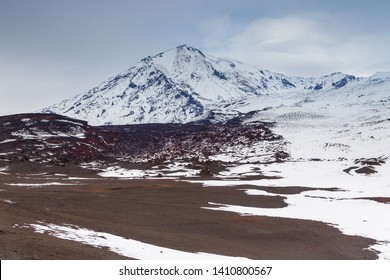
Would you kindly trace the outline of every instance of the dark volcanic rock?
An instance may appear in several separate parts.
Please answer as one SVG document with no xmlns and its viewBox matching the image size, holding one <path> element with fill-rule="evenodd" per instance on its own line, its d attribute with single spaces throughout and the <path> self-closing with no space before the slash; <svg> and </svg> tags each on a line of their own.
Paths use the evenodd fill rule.
<svg viewBox="0 0 390 280">
<path fill-rule="evenodd" d="M 206 159 L 211 156 L 233 147 L 237 149 L 248 147 L 260 141 L 274 142 L 284 140 L 281 136 L 273 134 L 270 128 L 270 124 L 258 122 L 244 125 L 239 122 L 213 123 L 163 124 L 142 124 L 134 125 L 93 127 L 82 121 L 54 114 L 20 114 L 0 117 L 0 159 L 12 161 L 24 161 L 49 163 L 62 165 L 75 164 L 101 160 L 102 161 L 121 160 L 129 162 L 163 162 L 167 160 L 188 159 L 192 161 L 202 159 Z M 279 161 L 290 156 L 282 151 L 275 151 L 275 159 Z"/>
<path fill-rule="evenodd" d="M 117 154 L 122 154 L 131 161 L 161 161 L 187 158 L 187 159 L 207 157 L 218 153 L 230 146 L 237 145 L 248 146 L 259 141 L 277 141 L 282 140 L 281 136 L 273 134 L 266 124 L 257 124 L 248 125 L 221 123 L 216 124 L 206 124 L 202 125 L 194 124 L 145 124 L 122 126 L 116 126 L 100 127 L 102 133 L 109 138 L 108 142 L 112 143 Z"/>
<path fill-rule="evenodd" d="M 365 166 L 357 169 L 355 169 L 356 174 L 357 173 L 370 174 L 377 173 L 377 172 L 373 167 L 369 166 Z"/>
<path fill-rule="evenodd" d="M 110 148 L 94 127 L 90 126 L 86 122 L 52 114 L 22 114 L 0 117 L 0 148 L 1 158 L 6 158 L 11 161 L 23 161 L 42 162 L 58 164 L 75 164 L 104 158 L 103 152 L 107 152 Z"/>
<path fill-rule="evenodd" d="M 379 166 L 385 163 L 385 160 L 384 160 L 380 158 L 360 158 L 362 159 L 357 159 L 353 162 L 356 164 L 367 165 L 375 165 Z"/>
</svg>

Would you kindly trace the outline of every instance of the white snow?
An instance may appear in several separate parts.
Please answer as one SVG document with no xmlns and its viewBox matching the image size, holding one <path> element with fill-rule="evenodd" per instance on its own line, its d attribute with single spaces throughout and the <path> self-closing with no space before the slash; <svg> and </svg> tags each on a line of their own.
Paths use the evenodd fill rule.
<svg viewBox="0 0 390 280">
<path fill-rule="evenodd" d="M 16 204 L 16 202 L 6 199 L 0 199 L 0 201 L 10 204 Z"/>
<path fill-rule="evenodd" d="M 1 140 L 0 144 L 4 144 L 5 143 L 17 141 L 17 139 L 7 139 L 2 141 Z"/>
<path fill-rule="evenodd" d="M 14 154 L 14 152 L 6 152 L 4 153 L 0 153 L 0 156 L 4 156 L 12 154 Z"/>
<path fill-rule="evenodd" d="M 61 122 L 73 124 L 78 126 L 82 126 L 84 124 L 79 122 L 67 120 L 62 119 L 58 119 L 55 121 Z"/>
<path fill-rule="evenodd" d="M 103 178 L 88 177 L 68 177 L 63 179 L 70 180 L 94 180 L 101 179 Z"/>
<path fill-rule="evenodd" d="M 39 224 L 30 224 L 31 227 L 34 228 L 37 233 L 45 233 L 63 239 L 76 241 L 99 248 L 107 248 L 111 251 L 126 257 L 144 260 L 243 260 L 244 258 L 225 256 L 200 252 L 194 253 L 176 250 L 153 245 L 130 239 L 103 232 L 98 232 L 72 225 L 66 225 L 46 224 L 37 222 Z"/>
<path fill-rule="evenodd" d="M 25 175 L 32 176 L 40 176 L 47 175 L 47 172 L 43 172 L 39 173 L 29 173 Z"/>
<path fill-rule="evenodd" d="M 111 166 L 104 169 L 98 174 L 103 177 L 126 178 L 130 179 L 133 178 L 142 178 L 146 176 L 149 177 L 155 177 L 161 174 L 168 178 L 187 177 L 196 177 L 200 170 L 191 169 L 186 167 L 184 163 L 176 162 L 174 163 L 169 163 L 160 168 L 154 168 L 142 170 L 136 169 L 126 169 L 119 166 Z"/>
<path fill-rule="evenodd" d="M 280 195 L 270 193 L 266 191 L 254 189 L 244 189 L 245 193 L 249 195 L 254 195 L 271 196 L 278 196 Z"/>
<path fill-rule="evenodd" d="M 5 183 L 6 185 L 13 186 L 27 187 L 34 188 L 38 188 L 46 186 L 59 186 L 64 185 L 62 186 L 77 185 L 81 185 L 79 184 L 69 183 L 53 182 L 50 182 L 46 183 Z"/>
<path fill-rule="evenodd" d="M 10 174 L 3 171 L 8 171 L 9 169 L 9 167 L 0 167 L 0 174 L 3 175 L 8 175 Z"/>
<path fill-rule="evenodd" d="M 34 124 L 34 120 L 33 122 L 30 118 L 24 118 L 20 120 L 25 123 L 25 126 L 30 126 L 30 125 Z"/>
<path fill-rule="evenodd" d="M 135 169 L 128 170 L 120 167 L 118 166 L 112 166 L 114 167 L 110 167 L 106 168 L 103 172 L 101 172 L 97 174 L 103 177 L 110 177 L 129 178 L 141 178 L 145 176 L 146 174 L 144 171 Z"/>
</svg>

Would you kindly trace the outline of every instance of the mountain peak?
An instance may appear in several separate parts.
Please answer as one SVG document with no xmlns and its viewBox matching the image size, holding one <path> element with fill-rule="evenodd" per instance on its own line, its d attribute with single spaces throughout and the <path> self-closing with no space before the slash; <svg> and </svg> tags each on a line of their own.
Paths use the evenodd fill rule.
<svg viewBox="0 0 390 280">
<path fill-rule="evenodd" d="M 164 57 L 164 64 L 168 62 L 172 62 L 173 64 L 173 60 L 177 60 L 179 61 L 184 59 L 185 62 L 190 62 L 190 57 L 198 57 L 201 59 L 205 59 L 206 57 L 200 50 L 191 46 L 184 44 L 180 45 L 175 48 L 167 50 L 156 55 L 152 57 L 155 61 L 160 59 Z"/>
<path fill-rule="evenodd" d="M 180 45 L 176 47 L 176 51 L 179 52 L 192 52 L 197 53 L 203 56 L 204 57 L 206 56 L 198 49 L 193 47 L 186 44 L 182 44 L 184 45 Z"/>
<path fill-rule="evenodd" d="M 186 44 L 183 44 L 178 46 L 174 49 L 179 50 L 185 50 L 192 51 L 196 50 L 195 48 L 191 46 Z"/>
</svg>

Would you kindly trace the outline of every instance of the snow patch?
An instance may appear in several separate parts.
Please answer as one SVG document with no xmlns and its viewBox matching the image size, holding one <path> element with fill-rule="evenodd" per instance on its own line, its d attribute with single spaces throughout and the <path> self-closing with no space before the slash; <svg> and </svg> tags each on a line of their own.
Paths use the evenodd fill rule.
<svg viewBox="0 0 390 280">
<path fill-rule="evenodd" d="M 16 202 L 6 199 L 0 199 L 0 201 L 10 204 L 16 204 Z"/>
<path fill-rule="evenodd" d="M 98 175 L 104 177 L 129 178 L 134 178 L 155 177 L 159 176 L 159 177 L 163 175 L 168 178 L 176 177 L 196 177 L 200 170 L 197 170 L 186 167 L 186 163 L 175 162 L 177 163 L 170 163 L 160 167 L 142 170 L 136 169 L 126 169 L 119 166 L 114 166 L 108 167 L 102 170 Z"/>
<path fill-rule="evenodd" d="M 1 167 L 0 170 L 0 174 L 3 175 L 8 175 L 10 174 L 3 171 L 7 171 L 10 169 L 7 167 Z"/>
<path fill-rule="evenodd" d="M 34 124 L 34 121 L 32 119 L 28 118 L 24 118 L 20 120 L 25 123 L 25 126 L 29 126 Z"/>
<path fill-rule="evenodd" d="M 145 176 L 146 174 L 144 171 L 135 169 L 129 170 L 116 166 L 112 166 L 114 167 L 110 167 L 106 168 L 103 172 L 98 173 L 99 176 L 105 177 L 109 177 L 128 178 L 141 178 Z"/>
<path fill-rule="evenodd" d="M 262 190 L 252 189 L 242 189 L 240 190 L 244 190 L 246 194 L 250 195 L 254 195 L 257 196 L 255 195 L 270 196 L 278 196 L 280 195 L 270 193 Z"/>
<path fill-rule="evenodd" d="M 194 253 L 176 250 L 149 244 L 103 232 L 98 232 L 72 225 L 62 225 L 37 223 L 28 225 L 31 227 L 38 233 L 44 234 L 45 233 L 63 239 L 75 241 L 98 248 L 107 248 L 111 251 L 123 256 L 143 260 L 203 260 L 207 259 L 214 260 L 243 260 L 244 258 L 225 256 L 200 252 Z"/>
<path fill-rule="evenodd" d="M 56 120 L 56 121 L 60 122 L 73 124 L 78 126 L 82 126 L 83 124 L 84 123 L 73 121 L 61 119 L 60 119 Z"/>
<path fill-rule="evenodd" d="M 38 188 L 48 186 L 62 186 L 77 185 L 81 185 L 79 184 L 69 183 L 53 182 L 50 182 L 46 183 L 4 183 L 7 185 L 12 186 L 16 186 L 34 188 Z"/>
<path fill-rule="evenodd" d="M 12 142 L 17 141 L 17 139 L 7 139 L 2 141 L 0 143 L 1 144 Z"/>
</svg>

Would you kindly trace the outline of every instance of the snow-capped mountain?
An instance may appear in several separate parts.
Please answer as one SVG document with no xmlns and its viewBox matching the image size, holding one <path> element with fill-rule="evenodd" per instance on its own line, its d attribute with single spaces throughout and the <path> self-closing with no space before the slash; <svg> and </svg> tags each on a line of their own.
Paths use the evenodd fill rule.
<svg viewBox="0 0 390 280">
<path fill-rule="evenodd" d="M 269 71 L 236 61 L 204 55 L 201 51 L 186 45 L 178 47 L 142 60 L 136 65 L 85 93 L 79 95 L 42 110 L 45 113 L 55 113 L 78 119 L 86 120 L 93 125 L 152 123 L 183 123 L 206 120 L 210 123 L 238 118 L 244 123 L 263 121 L 275 123 L 274 132 L 284 138 L 289 145 L 287 151 L 294 158 L 308 159 L 312 158 L 331 159 L 390 156 L 390 79 L 390 73 L 378 73 L 370 77 L 357 77 L 339 72 L 316 78 L 293 77 Z"/>
<path fill-rule="evenodd" d="M 338 73 L 318 78 L 311 78 L 289 77 L 279 73 L 275 73 L 233 60 L 205 56 L 201 51 L 186 45 L 178 47 L 156 55 L 142 59 L 138 64 L 86 92 L 47 108 L 41 111 L 48 113 L 56 113 L 79 119 L 87 120 L 91 125 L 116 124 L 155 123 L 182 123 L 202 119 L 208 116 L 211 110 L 220 109 L 253 97 L 277 93 L 325 91 L 340 88 L 351 82 L 355 82 L 360 79 L 353 76 Z"/>
</svg>

